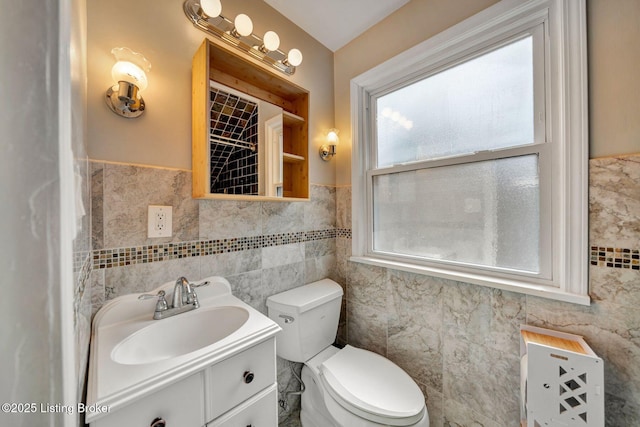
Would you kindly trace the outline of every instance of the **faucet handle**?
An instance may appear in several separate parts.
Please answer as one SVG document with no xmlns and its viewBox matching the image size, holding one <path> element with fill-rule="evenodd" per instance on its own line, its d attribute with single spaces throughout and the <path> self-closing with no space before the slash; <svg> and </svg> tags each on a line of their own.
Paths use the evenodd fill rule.
<svg viewBox="0 0 640 427">
<path fill-rule="evenodd" d="M 164 295 L 166 295 L 165 291 L 162 290 L 157 293 L 157 295 L 147 294 L 143 294 L 139 295 L 138 299 L 140 300 L 144 300 L 153 298 L 157 298 L 156 308 L 155 311 L 158 312 L 164 311 L 168 309 L 168 305 Z"/>
<path fill-rule="evenodd" d="M 209 281 L 206 281 L 196 284 L 191 283 L 191 287 L 196 288 L 204 286 L 210 285 L 210 283 Z"/>
<path fill-rule="evenodd" d="M 200 306 L 196 292 L 193 288 L 196 288 L 209 285 L 210 283 L 209 281 L 205 281 L 198 284 L 190 283 L 188 286 L 188 291 L 186 296 L 187 298 L 186 303 L 194 305 L 197 309 Z"/>
</svg>

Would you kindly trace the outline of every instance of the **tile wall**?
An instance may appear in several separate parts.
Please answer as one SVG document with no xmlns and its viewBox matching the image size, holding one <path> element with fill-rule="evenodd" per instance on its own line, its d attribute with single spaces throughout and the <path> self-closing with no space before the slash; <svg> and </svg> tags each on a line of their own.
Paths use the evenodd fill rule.
<svg viewBox="0 0 640 427">
<path fill-rule="evenodd" d="M 590 242 L 591 246 L 590 291 L 593 302 L 589 307 L 560 302 L 447 280 L 349 262 L 351 239 L 339 235 L 336 239 L 337 276 L 347 287 L 347 341 L 386 356 L 409 372 L 424 390 L 433 426 L 461 426 L 482 425 L 486 427 L 519 426 L 519 325 L 525 323 L 581 335 L 605 362 L 606 425 L 612 427 L 640 425 L 640 285 L 637 254 L 640 247 L 640 154 L 590 160 Z M 337 228 L 350 228 L 350 188 L 337 187 L 336 192 Z"/>
<path fill-rule="evenodd" d="M 234 194 L 258 194 L 258 151 L 256 147 L 258 143 L 258 104 L 229 93 L 217 88 L 211 87 L 210 92 L 211 109 L 210 114 L 211 144 L 210 151 L 211 193 Z"/>
<path fill-rule="evenodd" d="M 91 295 L 94 313 L 107 300 L 124 294 L 149 291 L 164 283 L 183 276 L 193 281 L 213 275 L 224 276 L 230 281 L 233 293 L 251 306 L 267 315 L 266 298 L 273 294 L 327 277 L 336 279 L 335 216 L 335 187 L 312 185 L 310 202 L 262 202 L 195 200 L 191 198 L 191 173 L 186 171 L 118 164 L 91 162 L 93 213 L 92 217 L 93 243 L 91 282 Z M 147 239 L 147 205 L 173 205 L 173 237 Z M 286 361 L 278 360 L 278 381 L 281 392 L 299 389 Z M 299 408 L 299 398 L 292 397 L 286 409 L 281 409 L 280 417 L 283 422 Z M 298 375 L 302 365 L 295 364 Z"/>
<path fill-rule="evenodd" d="M 329 276 L 346 287 L 345 318 L 341 323 L 338 340 L 383 354 L 410 373 L 426 394 L 432 426 L 519 426 L 519 326 L 524 323 L 580 334 L 605 361 L 607 426 L 640 425 L 640 310 L 640 274 L 637 255 L 640 248 L 640 154 L 611 158 L 593 159 L 590 163 L 590 237 L 591 249 L 590 286 L 593 303 L 588 307 L 570 304 L 447 280 L 354 263 L 348 260 L 351 250 L 351 187 L 312 186 L 310 203 L 210 201 L 191 200 L 190 172 L 92 162 L 93 248 L 90 294 L 94 311 L 106 300 L 122 294 L 147 291 L 182 274 L 193 280 L 215 274 L 229 278 L 235 295 L 266 314 L 265 300 L 269 295 Z M 149 204 L 173 205 L 174 237 L 165 239 L 146 239 L 146 209 Z M 278 359 L 280 392 L 298 388 L 286 362 Z M 283 425 L 295 418 L 300 400 L 292 398 L 288 410 L 280 409 Z M 293 367 L 299 374 L 300 364 Z"/>
<path fill-rule="evenodd" d="M 91 178 L 89 164 L 84 147 L 74 147 L 74 166 L 76 190 L 75 196 L 79 198 L 76 202 L 76 234 L 73 243 L 73 272 L 74 276 L 73 295 L 75 341 L 74 344 L 77 379 L 77 399 L 84 399 L 88 362 L 91 331 L 92 307 L 91 282 L 90 278 L 92 269 L 91 228 L 91 199 L 90 194 Z M 84 414 L 76 414 L 79 423 L 83 422 Z"/>
</svg>

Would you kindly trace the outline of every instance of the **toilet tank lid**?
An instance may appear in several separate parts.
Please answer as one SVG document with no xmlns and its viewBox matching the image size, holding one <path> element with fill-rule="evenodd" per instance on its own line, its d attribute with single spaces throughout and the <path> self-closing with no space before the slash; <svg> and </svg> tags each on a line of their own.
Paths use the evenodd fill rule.
<svg viewBox="0 0 640 427">
<path fill-rule="evenodd" d="M 302 286 L 268 297 L 267 302 L 267 307 L 284 312 L 293 312 L 302 313 L 337 298 L 341 298 L 343 294 L 342 286 L 330 279 L 322 279 L 322 280 Z"/>
</svg>

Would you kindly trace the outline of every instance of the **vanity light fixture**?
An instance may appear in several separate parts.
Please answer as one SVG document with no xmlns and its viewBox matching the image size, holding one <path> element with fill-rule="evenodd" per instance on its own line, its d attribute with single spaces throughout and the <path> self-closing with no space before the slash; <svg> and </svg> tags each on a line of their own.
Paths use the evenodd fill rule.
<svg viewBox="0 0 640 427">
<path fill-rule="evenodd" d="M 105 100 L 110 109 L 115 113 L 123 117 L 130 118 L 135 118 L 140 116 L 145 110 L 145 103 L 139 92 L 144 91 L 148 85 L 146 73 L 150 71 L 151 67 L 150 63 L 143 55 L 125 47 L 111 49 L 111 53 L 115 56 L 116 62 L 111 71 L 113 80 L 116 84 L 107 89 Z"/>
<path fill-rule="evenodd" d="M 321 159 L 325 161 L 329 161 L 336 153 L 336 147 L 339 143 L 338 130 L 333 128 L 328 131 L 327 137 L 327 144 L 321 145 L 319 152 Z"/>
<path fill-rule="evenodd" d="M 240 14 L 232 21 L 221 14 L 222 9 L 221 0 L 184 0 L 183 9 L 188 19 L 198 28 L 206 33 L 214 36 L 241 51 L 249 54 L 271 67 L 285 74 L 290 75 L 294 74 L 296 69 L 302 62 L 303 57 L 301 51 L 295 48 L 290 50 L 286 53 L 280 49 L 280 39 L 276 32 L 268 31 L 261 37 L 253 33 L 253 23 L 247 14 Z"/>
</svg>

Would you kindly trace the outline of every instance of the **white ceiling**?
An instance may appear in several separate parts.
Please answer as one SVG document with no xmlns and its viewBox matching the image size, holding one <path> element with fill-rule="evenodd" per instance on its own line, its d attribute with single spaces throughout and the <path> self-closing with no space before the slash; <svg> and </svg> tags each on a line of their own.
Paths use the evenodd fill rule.
<svg viewBox="0 0 640 427">
<path fill-rule="evenodd" d="M 328 48 L 334 52 L 349 42 L 405 4 L 410 0 L 263 0 L 268 4 L 297 25 Z"/>
</svg>

